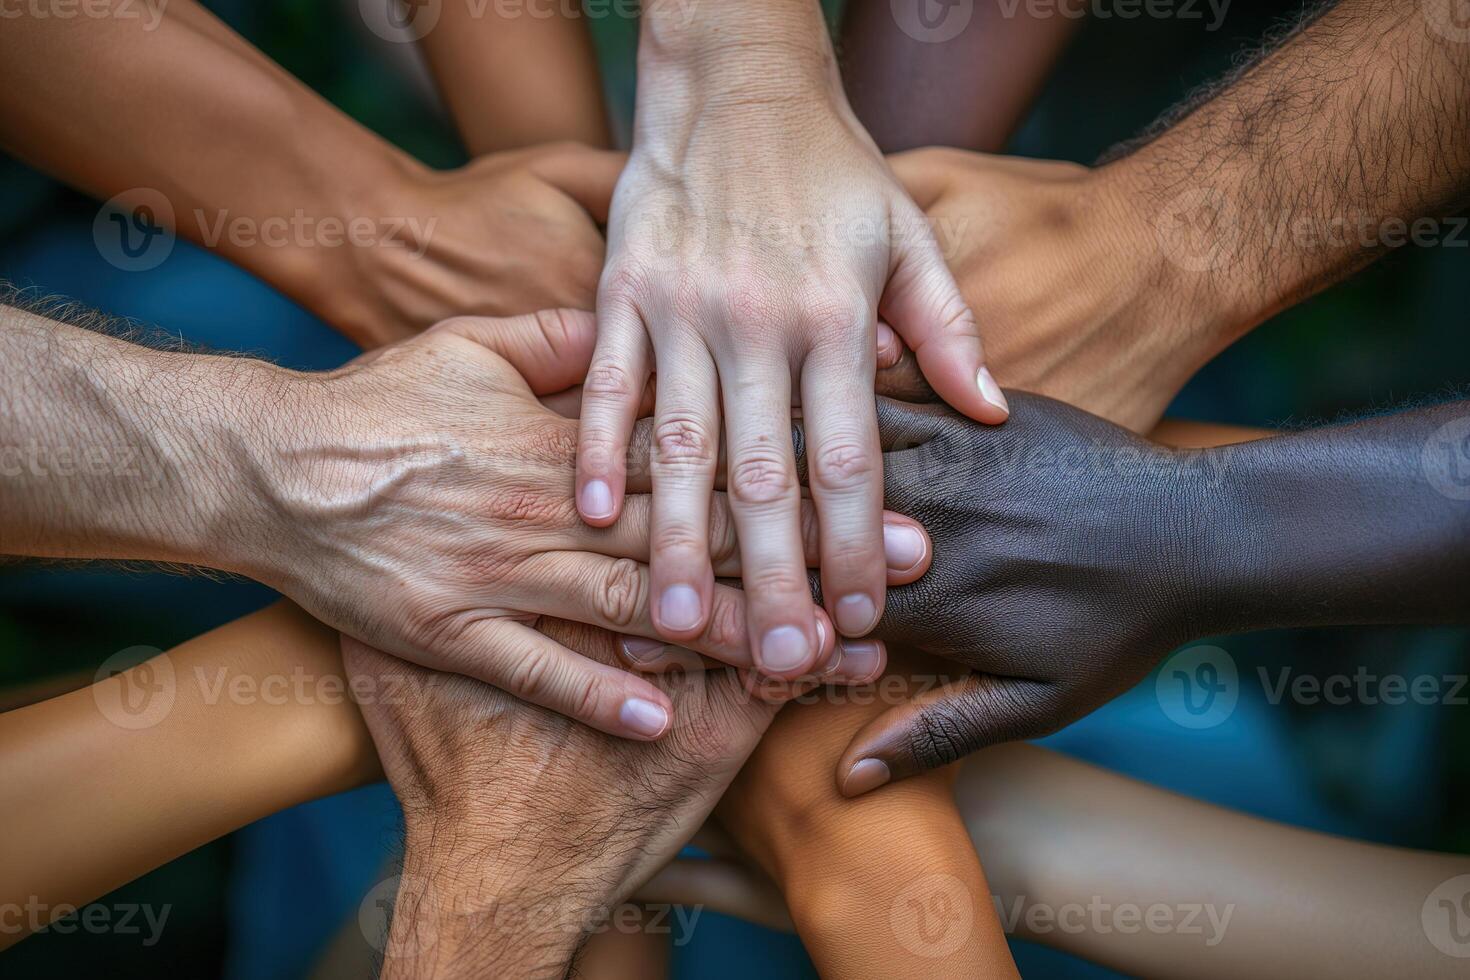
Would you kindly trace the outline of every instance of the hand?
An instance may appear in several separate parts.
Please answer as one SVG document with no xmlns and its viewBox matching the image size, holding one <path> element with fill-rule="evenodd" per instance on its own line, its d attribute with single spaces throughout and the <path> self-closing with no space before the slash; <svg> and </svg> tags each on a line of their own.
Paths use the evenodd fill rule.
<svg viewBox="0 0 1470 980">
<path fill-rule="evenodd" d="M 694 672 L 659 679 L 679 719 L 665 740 L 651 744 L 611 739 L 467 678 L 424 671 L 344 638 L 344 665 L 354 691 L 399 691 L 397 697 L 360 698 L 361 708 L 404 813 L 406 833 L 404 871 L 387 950 L 385 977 L 431 975 L 560 977 L 585 932 L 666 864 L 698 829 L 788 696 L 806 688 L 784 685 L 753 692 L 733 670 Z M 548 637 L 611 669 L 614 658 L 610 633 L 569 623 L 546 621 L 540 627 Z"/>
<path fill-rule="evenodd" d="M 833 65 L 801 62 L 808 49 L 820 56 L 828 41 L 816 5 L 788 5 L 782 16 L 802 22 L 796 27 L 728 5 L 700 5 L 684 41 L 665 12 L 645 21 L 635 145 L 615 195 L 609 227 L 609 255 L 598 293 L 599 343 L 583 396 L 576 500 L 581 517 L 594 526 L 611 526 L 623 511 L 625 450 L 650 371 L 658 374 L 653 447 L 652 584 L 655 626 L 675 643 L 700 632 L 711 613 L 712 568 L 704 541 L 723 413 L 732 510 L 739 529 L 754 657 L 767 674 L 792 677 L 809 670 L 816 652 L 815 613 L 800 566 L 797 475 L 787 439 L 791 406 L 800 398 L 812 447 L 812 494 L 821 528 L 820 559 L 830 614 L 845 637 L 869 632 L 884 608 L 880 455 L 872 398 L 878 315 L 906 340 L 938 394 L 974 418 L 997 423 L 1007 416 L 1003 399 L 988 379 L 975 326 L 928 228 L 848 109 Z M 734 56 L 742 21 L 759 22 L 762 42 Z M 789 48 L 771 40 L 790 31 Z"/>
<path fill-rule="evenodd" d="M 368 350 L 418 333 L 440 320 L 459 315 L 509 316 L 560 308 L 592 310 L 605 247 L 598 223 L 605 221 L 612 191 L 625 159 L 623 154 L 564 143 L 483 156 L 455 171 L 437 172 L 414 165 L 372 205 L 375 216 L 405 222 L 402 247 L 349 247 L 336 250 L 345 267 L 320 279 L 320 293 L 313 305 L 326 320 Z"/>
<path fill-rule="evenodd" d="M 1032 391 L 1074 404 L 1137 432 L 1152 428 L 1181 386 L 1222 347 L 1218 298 L 1203 294 L 1196 283 L 1189 288 L 1160 248 L 1150 219 L 1135 203 L 1116 167 L 1093 169 L 1068 163 L 993 156 L 946 149 L 927 149 L 890 156 L 893 171 L 928 214 L 967 302 L 976 310 L 990 366 L 1002 385 Z"/>
<path fill-rule="evenodd" d="M 648 497 L 632 497 L 626 519 L 611 529 L 588 528 L 571 508 L 575 424 L 537 403 L 535 391 L 558 391 L 580 378 L 594 341 L 592 315 L 565 311 L 509 320 L 463 318 L 446 322 L 410 341 L 376 351 L 323 378 L 293 376 L 276 403 L 278 436 L 261 440 L 248 498 L 240 509 L 260 517 L 241 521 L 253 544 L 243 571 L 289 595 L 323 621 L 376 646 L 424 665 L 485 680 L 521 698 L 627 738 L 657 739 L 669 730 L 671 704 L 658 688 L 643 679 L 581 657 L 524 625 L 538 614 L 565 617 L 649 639 L 656 637 L 647 606 Z M 750 667 L 741 591 L 723 584 L 713 590 L 714 614 L 687 647 L 724 662 Z M 724 575 L 739 576 L 740 564 L 727 503 L 715 496 L 712 546 Z M 825 620 L 818 625 L 822 663 L 834 651 L 835 632 Z M 815 552 L 815 524 L 808 511 L 806 551 Z M 893 520 L 927 542 L 917 524 L 893 514 Z"/>
<path fill-rule="evenodd" d="M 896 647 L 919 649 L 970 666 L 975 674 L 931 690 L 869 722 L 851 741 L 838 767 L 837 784 L 849 795 L 939 766 L 993 742 L 1042 736 L 1085 714 L 1138 682 L 1168 650 L 1221 624 L 1204 608 L 1201 577 L 1214 562 L 1198 538 L 1181 533 L 1186 517 L 1220 477 L 1218 451 L 1166 450 L 1084 411 L 1038 396 L 1012 392 L 1012 418 L 1003 428 L 984 429 L 938 407 L 879 400 L 887 503 L 922 522 L 933 538 L 935 560 L 926 576 L 912 584 L 893 588 L 877 634 Z M 1211 494 L 1212 525 L 1229 525 L 1229 497 Z"/>
</svg>

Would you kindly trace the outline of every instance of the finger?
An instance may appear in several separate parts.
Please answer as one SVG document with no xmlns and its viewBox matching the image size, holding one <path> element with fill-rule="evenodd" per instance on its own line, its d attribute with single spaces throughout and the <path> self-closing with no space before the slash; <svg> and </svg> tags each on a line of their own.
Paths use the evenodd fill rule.
<svg viewBox="0 0 1470 980">
<path fill-rule="evenodd" d="M 849 797 L 861 795 L 885 784 L 938 768 L 981 748 L 999 742 L 1040 737 L 1060 727 L 1064 720 L 1058 709 L 1059 692 L 1053 685 L 1028 679 L 974 674 L 924 693 L 868 722 L 852 739 L 838 764 L 836 778 L 839 791 Z"/>
<path fill-rule="evenodd" d="M 658 740 L 669 731 L 672 721 L 672 704 L 667 695 L 648 681 L 626 671 L 585 658 L 526 625 L 499 617 L 487 617 L 471 621 L 434 651 L 456 672 L 489 683 L 524 701 L 541 706 L 615 736 L 646 741 Z"/>
<path fill-rule="evenodd" d="M 442 322 L 437 328 L 458 334 L 483 345 L 507 360 L 525 380 L 532 391 L 539 395 L 564 391 L 585 378 L 597 338 L 597 324 L 594 316 L 584 311 L 557 309 L 521 316 L 502 318 L 480 317 L 458 317 Z"/>
<path fill-rule="evenodd" d="M 613 192 L 628 158 L 625 152 L 599 150 L 576 144 L 557 147 L 532 157 L 529 168 L 532 173 L 571 197 L 600 224 L 607 224 Z"/>
<path fill-rule="evenodd" d="M 664 644 L 655 627 L 649 607 L 650 586 L 648 568 L 636 561 L 563 551 L 543 553 L 521 562 L 522 581 L 508 594 L 502 593 L 501 601 L 513 602 L 515 608 L 541 615 L 568 619 Z M 747 596 L 740 589 L 716 583 L 711 594 L 711 612 L 704 628 L 696 635 L 681 641 L 681 646 L 713 658 L 726 665 L 747 668 L 754 666 L 747 634 Z M 828 654 L 835 639 L 835 634 L 818 636 L 822 655 Z"/>
<path fill-rule="evenodd" d="M 791 378 L 784 364 L 767 362 L 757 373 L 735 378 L 726 390 L 739 393 L 739 411 L 726 413 L 725 424 L 729 453 L 727 480 L 729 499 L 739 538 L 750 632 L 757 666 L 768 676 L 790 678 L 809 672 L 817 655 L 814 612 L 801 554 L 800 493 L 790 432 Z"/>
<path fill-rule="evenodd" d="M 885 565 L 883 539 L 883 466 L 872 390 L 873 362 L 866 347 L 855 357 L 829 344 L 814 351 L 803 366 L 802 383 L 804 399 L 808 481 L 817 510 L 820 529 L 820 570 L 826 606 L 842 636 L 855 637 L 868 634 L 881 616 L 885 591 Z"/>
<path fill-rule="evenodd" d="M 884 573 L 888 586 L 907 584 L 917 580 L 926 572 L 932 559 L 932 544 L 922 526 L 912 518 L 890 511 L 882 511 L 882 538 Z M 611 556 L 647 562 L 650 555 L 651 512 L 655 504 L 649 494 L 633 493 L 626 496 L 622 515 L 617 525 L 595 532 L 596 538 L 578 537 L 568 541 L 568 548 L 577 548 Z M 742 575 L 738 537 L 726 494 L 715 493 L 711 496 L 707 529 L 707 547 L 716 577 L 738 578 Z M 819 532 L 816 506 L 812 500 L 800 501 L 800 524 L 804 564 L 811 569 L 819 565 Z"/>
<path fill-rule="evenodd" d="M 876 325 L 877 368 L 881 370 L 891 368 L 898 365 L 905 352 L 905 348 L 896 332 L 884 322 L 880 321 Z"/>
<path fill-rule="evenodd" d="M 581 518 L 592 526 L 606 526 L 618 519 L 624 491 L 626 450 L 642 394 L 649 375 L 649 341 L 641 318 L 635 309 L 621 301 L 599 305 L 597 346 L 584 383 L 577 455 L 576 505 Z"/>
<path fill-rule="evenodd" d="M 948 404 L 965 415 L 988 424 L 1002 423 L 1010 413 L 1004 397 L 985 364 L 980 336 L 974 314 L 960 292 L 935 239 L 917 210 L 901 217 L 908 223 L 900 231 L 893 269 L 880 304 L 880 313 L 914 352 L 925 378 Z"/>
<path fill-rule="evenodd" d="M 818 673 L 797 679 L 796 683 L 827 684 L 842 686 L 855 686 L 871 683 L 881 676 L 887 665 L 887 646 L 880 641 L 869 639 L 838 639 L 826 661 L 818 665 Z M 624 635 L 620 637 L 617 648 L 620 657 L 631 669 L 646 673 L 696 672 L 713 669 L 724 669 L 727 665 L 662 642 Z M 826 636 L 825 612 L 818 611 L 818 630 Z"/>
<path fill-rule="evenodd" d="M 634 900 L 646 903 L 711 908 L 720 913 L 737 917 L 770 928 L 793 933 L 794 927 L 779 889 L 761 872 L 742 863 L 724 859 L 682 859 L 673 860 L 636 892 Z"/>
<path fill-rule="evenodd" d="M 582 385 L 579 383 L 542 400 L 545 406 L 565 418 L 578 419 L 581 413 Z M 652 414 L 654 407 L 655 379 L 651 376 L 645 386 L 637 412 L 637 418 L 642 419 Z M 645 460 L 649 457 L 646 451 L 640 457 L 633 454 L 633 448 L 630 444 L 630 458 Z M 637 469 L 647 481 L 647 467 L 642 465 Z M 647 439 L 643 448 L 647 448 Z M 647 492 L 646 485 L 642 492 Z"/>
<path fill-rule="evenodd" d="M 652 514 L 649 529 L 650 570 L 654 596 L 654 623 L 662 637 L 677 641 L 697 635 L 705 625 L 714 580 L 709 549 L 710 508 L 719 444 L 718 376 L 706 348 L 698 340 L 668 342 L 657 352 L 659 376 L 663 382 L 657 393 L 650 466 L 652 489 Z"/>
</svg>

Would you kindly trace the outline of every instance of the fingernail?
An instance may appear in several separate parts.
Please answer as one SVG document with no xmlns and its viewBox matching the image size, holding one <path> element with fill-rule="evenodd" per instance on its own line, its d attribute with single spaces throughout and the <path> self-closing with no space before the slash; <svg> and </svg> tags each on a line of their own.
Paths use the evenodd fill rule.
<svg viewBox="0 0 1470 980">
<path fill-rule="evenodd" d="M 613 512 L 612 495 L 608 484 L 601 480 L 591 480 L 584 485 L 579 496 L 579 509 L 585 517 L 595 519 L 605 519 L 611 516 Z"/>
<path fill-rule="evenodd" d="M 681 632 L 695 628 L 700 620 L 700 599 L 696 590 L 687 585 L 674 585 L 666 588 L 661 597 L 659 606 L 660 620 L 663 626 L 668 629 Z"/>
<path fill-rule="evenodd" d="M 629 697 L 622 705 L 619 715 L 620 721 L 630 732 L 649 738 L 657 738 L 669 727 L 669 714 L 659 705 L 637 697 Z"/>
<path fill-rule="evenodd" d="M 871 640 L 844 640 L 839 643 L 839 655 L 838 666 L 843 677 L 853 680 L 865 682 L 874 678 L 882 666 L 884 659 L 884 648 L 880 642 Z"/>
<path fill-rule="evenodd" d="M 890 367 L 900 359 L 901 352 L 897 335 L 887 324 L 880 322 L 876 326 L 876 346 L 878 354 L 878 368 Z"/>
<path fill-rule="evenodd" d="M 987 368 L 981 367 L 977 374 L 977 385 L 983 399 L 1008 414 L 1009 410 L 1007 401 L 999 386 Z"/>
<path fill-rule="evenodd" d="M 780 626 L 772 629 L 766 633 L 762 641 L 761 652 L 761 668 L 776 673 L 785 673 L 798 669 L 810 659 L 810 647 L 806 636 L 803 631 L 794 626 Z"/>
<path fill-rule="evenodd" d="M 840 632 L 849 636 L 861 636 L 871 631 L 877 616 L 876 606 L 870 597 L 865 594 L 855 593 L 843 597 L 837 602 L 835 611 L 836 623 Z"/>
<path fill-rule="evenodd" d="M 625 658 L 635 663 L 643 664 L 655 660 L 666 649 L 666 644 L 661 641 L 638 637 L 624 635 L 620 637 Z"/>
<path fill-rule="evenodd" d="M 855 763 L 849 770 L 843 782 L 842 791 L 846 797 L 855 797 L 871 791 L 889 782 L 891 774 L 888 766 L 881 760 L 869 758 Z"/>
<path fill-rule="evenodd" d="M 883 535 L 886 565 L 890 570 L 902 572 L 913 568 L 923 559 L 926 549 L 924 537 L 917 529 L 907 525 L 890 525 L 884 524 Z"/>
</svg>

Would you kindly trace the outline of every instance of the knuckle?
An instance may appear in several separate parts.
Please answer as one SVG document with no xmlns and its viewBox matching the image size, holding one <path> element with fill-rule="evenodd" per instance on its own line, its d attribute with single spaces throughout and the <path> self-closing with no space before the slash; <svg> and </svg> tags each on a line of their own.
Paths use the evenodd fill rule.
<svg viewBox="0 0 1470 980">
<path fill-rule="evenodd" d="M 727 276 L 718 290 L 718 305 L 721 312 L 738 322 L 758 323 L 767 322 L 775 318 L 778 312 L 777 293 L 766 276 L 756 272 L 747 270 L 734 272 Z"/>
<path fill-rule="evenodd" d="M 877 471 L 873 452 L 858 438 L 849 436 L 825 441 L 821 447 L 808 447 L 808 462 L 811 481 L 817 488 L 825 490 L 844 490 L 863 485 L 876 475 Z"/>
<path fill-rule="evenodd" d="M 600 359 L 589 368 L 584 384 L 584 397 L 624 400 L 630 399 L 635 394 L 635 386 L 630 373 L 622 365 L 610 360 Z"/>
<path fill-rule="evenodd" d="M 653 431 L 654 459 L 661 466 L 684 467 L 707 467 L 713 465 L 715 457 L 713 440 L 706 425 L 697 420 L 684 416 L 672 416 L 659 420 Z"/>
<path fill-rule="evenodd" d="M 551 660 L 533 649 L 524 649 L 514 656 L 506 675 L 507 689 L 521 699 L 535 703 L 545 703 L 554 687 L 555 671 Z"/>
<path fill-rule="evenodd" d="M 806 291 L 800 299 L 799 316 L 802 322 L 819 336 L 846 336 L 861 327 L 870 316 L 867 307 L 853 298 L 855 293 L 840 292 L 824 288 L 814 288 Z"/>
<path fill-rule="evenodd" d="M 599 309 L 620 305 L 633 305 L 637 297 L 645 293 L 651 281 L 649 270 L 642 262 L 625 258 L 620 261 L 609 261 L 604 269 L 598 296 Z"/>
<path fill-rule="evenodd" d="M 744 606 L 728 593 L 717 590 L 714 599 L 707 626 L 702 637 L 708 648 L 716 650 L 743 649 L 746 643 L 746 620 Z"/>
<path fill-rule="evenodd" d="M 575 503 L 568 495 L 549 493 L 542 489 L 525 486 L 507 486 L 487 491 L 484 500 L 485 511 L 495 523 L 517 526 L 555 527 L 564 526 L 576 519 Z M 495 557 L 496 548 L 476 549 L 470 559 L 476 563 L 486 563 Z"/>
<path fill-rule="evenodd" d="M 764 598 L 768 600 L 778 599 L 793 595 L 810 595 L 810 586 L 804 570 L 789 569 L 779 567 L 753 573 L 743 569 L 744 577 L 745 591 L 753 596 Z"/>
<path fill-rule="evenodd" d="M 759 452 L 745 455 L 732 465 L 728 480 L 730 497 L 743 504 L 767 504 L 782 501 L 796 492 L 795 476 L 786 460 L 771 452 Z"/>
<path fill-rule="evenodd" d="M 615 629 L 625 630 L 638 621 L 640 611 L 644 608 L 646 597 L 646 582 L 640 566 L 632 559 L 619 559 L 609 566 L 595 592 L 594 599 L 598 613 Z"/>
<path fill-rule="evenodd" d="M 650 539 L 651 553 L 667 558 L 681 556 L 699 557 L 703 555 L 706 544 L 705 538 L 688 525 L 683 523 L 671 523 L 656 528 Z"/>
<path fill-rule="evenodd" d="M 562 354 L 572 346 L 573 339 L 579 332 L 580 325 L 571 318 L 575 315 L 568 310 L 559 308 L 539 311 L 533 314 L 533 321 L 550 351 L 556 355 Z"/>
<path fill-rule="evenodd" d="M 910 747 L 914 758 L 921 768 L 927 770 L 950 764 L 969 752 L 973 737 L 964 717 L 953 706 L 941 705 L 924 711 L 917 718 L 910 737 Z"/>
<path fill-rule="evenodd" d="M 601 683 L 599 678 L 594 674 L 576 679 L 570 704 L 573 716 L 579 718 L 590 718 L 596 716 L 597 710 L 601 703 Z"/>
</svg>

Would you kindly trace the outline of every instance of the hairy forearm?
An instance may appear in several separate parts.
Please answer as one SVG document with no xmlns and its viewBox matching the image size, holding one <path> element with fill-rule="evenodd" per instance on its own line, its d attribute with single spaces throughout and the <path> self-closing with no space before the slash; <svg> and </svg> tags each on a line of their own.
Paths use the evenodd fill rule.
<svg viewBox="0 0 1470 980">
<path fill-rule="evenodd" d="M 595 54 L 582 8 L 539 11 L 493 4 L 478 10 L 474 4 L 442 4 L 437 23 L 419 42 L 467 150 L 476 155 L 569 139 L 599 147 L 609 146 L 611 139 Z"/>
<path fill-rule="evenodd" d="M 257 570 L 253 558 L 270 524 L 263 504 L 247 490 L 256 481 L 258 458 L 249 446 L 264 444 L 290 398 L 282 370 L 256 360 L 154 350 L 12 307 L 0 306 L 0 498 L 0 553 L 35 557 L 148 560 L 200 565 L 245 573 Z"/>
<path fill-rule="evenodd" d="M 1445 218 L 1465 203 L 1470 187 L 1470 45 L 1451 35 L 1451 3 L 1403 3 L 1392 0 L 1343 0 L 1323 7 L 1282 42 L 1205 94 L 1165 118 L 1134 152 L 1113 164 L 1137 198 L 1142 220 L 1151 223 L 1167 256 L 1178 266 L 1176 287 L 1210 313 L 1216 351 L 1263 319 L 1342 278 L 1396 244 L 1404 244 L 1417 217 Z"/>
<path fill-rule="evenodd" d="M 1288 626 L 1463 622 L 1468 612 L 1464 599 L 1470 582 L 1470 404 L 1454 402 L 1207 451 L 1212 474 L 1203 477 L 1218 489 L 1201 491 L 1193 515 L 1184 517 L 1213 540 L 1200 542 L 1194 558 L 1209 584 L 1198 626 L 1208 633 Z"/>
<path fill-rule="evenodd" d="M 285 601 L 199 637 L 122 674 L 50 700 L 0 715 L 0 779 L 17 805 L 7 809 L 0 847 L 5 902 L 51 908 L 81 905 L 198 846 L 282 809 L 377 778 L 377 755 L 345 684 L 336 634 Z M 23 937 L 23 933 L 0 931 L 0 948 Z M 189 801 L 161 814 L 160 801 Z M 99 823 L 94 816 L 105 799 L 109 818 Z"/>
<path fill-rule="evenodd" d="M 380 237 L 388 237 L 386 222 L 416 218 L 395 202 L 397 187 L 422 167 L 351 120 L 255 50 L 195 2 L 171 2 L 154 27 L 125 17 L 25 18 L 9 21 L 0 36 L 0 57 L 13 69 L 0 93 L 0 126 L 5 147 L 34 165 L 101 199 L 142 188 L 148 193 L 123 199 L 124 210 L 146 206 L 153 220 L 247 268 L 324 316 L 328 313 L 325 293 L 355 274 L 347 235 L 353 220 L 372 220 Z M 94 84 L 57 84 L 57 78 L 92 79 Z"/>
<path fill-rule="evenodd" d="M 1388 975 L 1455 976 L 1459 961 L 1435 948 L 1427 933 L 1444 920 L 1445 910 L 1432 906 L 1431 895 L 1440 884 L 1470 871 L 1470 858 L 1381 847 L 1283 826 L 1169 793 L 1034 746 L 1017 744 L 986 749 L 964 763 L 956 795 L 978 852 L 985 861 L 1006 928 L 1019 936 L 1062 949 L 1130 975 L 1219 977 L 1327 975 L 1361 978 Z"/>
</svg>

